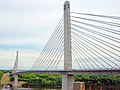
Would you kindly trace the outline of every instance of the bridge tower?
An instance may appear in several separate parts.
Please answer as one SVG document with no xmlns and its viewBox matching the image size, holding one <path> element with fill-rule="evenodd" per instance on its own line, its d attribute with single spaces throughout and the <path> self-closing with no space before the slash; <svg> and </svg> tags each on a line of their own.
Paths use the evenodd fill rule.
<svg viewBox="0 0 120 90">
<path fill-rule="evenodd" d="M 14 64 L 14 68 L 13 71 L 16 72 L 17 72 L 18 68 L 18 50 L 16 54 L 16 59 Z M 14 75 L 14 85 L 15 87 L 18 86 L 18 75 Z"/>
<path fill-rule="evenodd" d="M 68 1 L 67 0 L 64 4 L 64 70 L 72 70 L 72 55 L 71 52 L 72 54 L 71 47 L 71 31 L 70 16 L 70 2 Z M 66 73 L 62 75 L 62 90 L 73 90 L 73 84 L 74 78 L 73 74 L 66 74 Z"/>
</svg>

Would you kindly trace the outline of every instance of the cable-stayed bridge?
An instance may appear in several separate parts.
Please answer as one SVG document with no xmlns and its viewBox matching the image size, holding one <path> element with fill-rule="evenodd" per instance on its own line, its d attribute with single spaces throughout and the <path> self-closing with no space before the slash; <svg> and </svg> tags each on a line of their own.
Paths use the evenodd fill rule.
<svg viewBox="0 0 120 90">
<path fill-rule="evenodd" d="M 73 90 L 73 83 L 74 79 L 73 75 L 76 74 L 80 74 L 87 75 L 85 74 L 100 75 L 116 75 L 120 76 L 120 17 L 116 16 L 110 16 L 102 15 L 90 14 L 74 12 L 70 12 L 70 5 L 69 1 L 66 1 L 64 5 L 64 15 L 59 22 L 44 48 L 35 62 L 31 68 L 31 70 L 23 71 L 17 71 L 18 69 L 18 53 L 17 51 L 16 61 L 14 67 L 15 72 L 11 74 L 15 75 L 15 81 L 17 84 L 18 74 L 33 73 L 37 73 L 42 74 L 46 73 L 53 74 L 62 74 L 62 90 Z"/>
</svg>

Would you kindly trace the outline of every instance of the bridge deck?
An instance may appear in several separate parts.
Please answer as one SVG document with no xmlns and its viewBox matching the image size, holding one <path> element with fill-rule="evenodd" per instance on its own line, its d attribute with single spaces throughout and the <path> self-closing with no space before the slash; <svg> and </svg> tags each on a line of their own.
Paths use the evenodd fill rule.
<svg viewBox="0 0 120 90">
<path fill-rule="evenodd" d="M 71 71 L 63 70 L 34 70 L 20 71 L 12 73 L 12 75 L 23 74 L 28 74 L 32 73 L 41 74 L 74 74 L 87 75 L 89 74 L 94 75 L 109 75 L 116 76 L 120 76 L 120 69 L 114 69 L 110 70 L 69 70 Z"/>
</svg>

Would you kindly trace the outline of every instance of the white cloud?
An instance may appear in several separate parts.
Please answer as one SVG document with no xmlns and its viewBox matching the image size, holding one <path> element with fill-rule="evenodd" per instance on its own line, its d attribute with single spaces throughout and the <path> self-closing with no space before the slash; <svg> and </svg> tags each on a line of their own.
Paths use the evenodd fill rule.
<svg viewBox="0 0 120 90">
<path fill-rule="evenodd" d="M 44 40 L 38 40 L 38 38 L 22 38 L 20 39 L 13 39 L 1 40 L 0 43 L 4 45 L 20 45 L 25 44 L 29 45 L 30 44 L 35 45 L 39 44 L 37 45 L 44 45 L 45 44 Z"/>
</svg>

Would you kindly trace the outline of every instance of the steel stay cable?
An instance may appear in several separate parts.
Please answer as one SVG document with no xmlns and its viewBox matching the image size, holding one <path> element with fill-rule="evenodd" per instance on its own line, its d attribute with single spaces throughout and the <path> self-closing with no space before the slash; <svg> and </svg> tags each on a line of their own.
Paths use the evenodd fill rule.
<svg viewBox="0 0 120 90">
<path fill-rule="evenodd" d="M 77 55 L 74 55 L 73 46 L 73 42 L 72 38 L 73 40 L 72 36 L 72 32 L 71 35 L 72 44 L 71 44 L 73 57 L 75 58 L 77 63 L 78 63 L 78 65 L 81 69 L 82 71 L 82 68 L 79 63 L 76 57 L 75 56 Z"/>
<path fill-rule="evenodd" d="M 96 45 L 97 46 L 98 46 L 112 54 L 116 55 L 116 56 L 120 57 L 120 56 L 116 54 L 105 48 L 101 46 L 100 45 L 93 42 L 85 38 L 80 35 L 79 37 L 83 39 L 85 40 L 83 41 L 89 42 L 87 41 L 91 42 L 91 43 Z M 117 59 L 110 55 L 104 51 L 100 49 L 98 49 L 108 55 L 112 58 L 118 61 L 119 63 L 120 61 L 120 60 Z M 77 36 L 78 36 L 78 35 L 77 34 Z"/>
<path fill-rule="evenodd" d="M 50 42 L 48 48 L 46 45 L 47 50 L 45 51 L 47 51 L 44 55 L 43 58 L 46 58 L 44 56 L 48 56 L 47 55 L 45 55 L 49 53 L 51 48 L 51 44 L 54 40 L 53 39 L 55 38 L 56 40 L 56 33 L 57 35 L 59 31 L 60 32 L 62 27 L 59 27 L 58 30 L 57 29 L 53 35 L 54 38 L 52 38 Z M 42 65 L 43 61 L 42 59 L 41 64 L 38 63 L 40 67 Z M 57 33 L 57 31 L 58 31 L 58 32 Z"/>
<path fill-rule="evenodd" d="M 52 64 L 54 65 L 51 65 L 53 69 L 57 61 L 58 60 L 55 60 L 58 59 L 60 57 L 61 53 L 61 49 L 63 50 L 63 45 L 61 45 L 61 48 L 59 50 L 58 54 L 59 53 L 57 56 L 56 59 L 55 58 L 53 63 Z M 63 43 L 62 42 L 62 44 L 63 44 Z"/>
<path fill-rule="evenodd" d="M 73 58 L 74 56 L 75 60 L 77 63 L 79 67 L 79 69 L 80 67 L 82 71 L 82 69 L 79 63 L 74 54 L 73 52 Z"/>
<path fill-rule="evenodd" d="M 52 52 L 52 54 L 49 53 L 49 56 L 48 55 L 46 55 L 48 57 L 50 56 L 50 57 L 52 57 L 52 55 L 55 51 L 54 51 L 55 49 L 54 46 L 57 46 L 54 44 L 54 45 L 52 45 L 51 50 L 50 52 Z M 54 40 L 54 42 L 57 42 L 58 41 L 59 42 L 59 39 L 62 39 L 60 37 L 57 39 L 57 38 Z M 42 70 L 43 69 L 47 62 L 46 61 L 44 62 Z M 61 35 L 60 32 L 58 36 Z M 56 41 L 56 40 L 58 40 Z M 49 62 L 49 61 L 48 62 Z"/>
<path fill-rule="evenodd" d="M 80 42 L 83 46 L 89 50 L 91 49 L 91 47 L 81 41 Z M 113 68 L 111 65 L 106 62 L 106 61 L 97 55 L 97 54 L 93 53 L 103 61 L 110 66 Z M 94 50 L 95 52 L 98 53 L 100 56 L 101 54 L 97 51 L 95 49 L 92 48 L 92 50 Z M 86 45 L 85 47 L 84 44 Z M 90 49 L 88 49 L 89 47 Z M 87 46 L 87 47 L 86 46 Z M 103 56 L 103 55 L 102 56 Z"/>
<path fill-rule="evenodd" d="M 85 18 L 73 16 L 70 17 L 72 17 L 85 20 L 91 21 L 104 24 L 112 26 L 120 27 L 120 24 L 118 23 L 109 22 L 105 21 L 97 20 Z"/>
<path fill-rule="evenodd" d="M 49 40 L 48 41 L 51 39 L 57 28 L 62 21 L 63 19 L 63 17 L 62 17 L 59 22 L 55 29 L 54 30 L 54 31 L 51 36 Z M 47 43 L 44 48 L 47 46 L 48 42 Z M 43 48 L 42 52 L 44 50 Z M 33 65 L 34 65 L 34 64 L 33 63 Z M 32 67 L 33 67 L 33 66 L 32 65 Z"/>
<path fill-rule="evenodd" d="M 41 61 L 41 64 L 38 63 L 40 67 L 43 64 L 44 59 L 46 58 L 44 56 L 47 56 L 48 53 L 51 51 L 51 48 L 52 47 L 51 44 L 54 41 L 54 39 L 56 39 L 57 34 L 59 34 L 61 32 L 61 29 L 62 27 L 59 27 L 55 34 L 55 32 L 53 36 L 54 36 L 54 39 L 51 40 L 51 42 L 49 43 L 50 45 L 48 47 L 46 47 L 48 51 L 44 55 L 43 57 L 44 59 Z M 59 33 L 58 32 L 59 32 Z M 48 48 L 49 47 L 49 48 Z"/>
<path fill-rule="evenodd" d="M 105 48 L 100 46 L 100 45 L 97 44 L 97 46 L 101 47 L 102 48 L 111 53 L 119 57 L 120 57 L 120 56 L 116 54 L 113 52 L 112 52 L 109 50 Z M 90 37 L 89 36 L 91 35 L 87 36 L 92 39 L 96 41 L 96 40 Z M 91 41 L 91 42 L 95 44 L 95 43 Z M 84 35 L 86 36 L 85 33 Z M 99 42 L 98 40 L 97 42 Z M 79 31 L 79 33 L 80 33 L 80 32 Z M 83 33 L 82 32 L 82 34 L 83 34 Z M 82 37 L 82 36 L 81 35 L 81 37 Z M 88 39 L 87 38 L 87 40 L 88 40 Z M 99 40 L 100 40 L 100 39 L 99 38 Z M 104 44 L 103 43 L 103 45 L 104 45 Z"/>
<path fill-rule="evenodd" d="M 76 41 L 73 45 L 75 48 L 76 46 L 76 48 L 79 52 L 80 50 L 82 54 L 83 53 L 87 58 L 92 59 L 90 58 L 89 57 L 89 56 L 83 52 L 83 49 L 82 51 L 83 47 L 81 50 L 78 46 L 75 45 Z M 91 61 L 90 63 L 88 59 L 86 59 L 89 64 L 93 67 L 94 70 L 95 68 L 91 63 Z"/>
<path fill-rule="evenodd" d="M 50 47 L 52 46 L 49 45 L 49 48 L 47 47 L 46 46 L 47 50 L 46 49 L 47 53 L 46 51 L 44 55 L 45 56 L 40 57 L 42 59 L 41 63 L 38 63 L 38 67 L 42 65 L 43 65 L 43 60 L 47 57 L 44 57 L 47 56 L 48 52 L 50 55 L 49 51 L 50 53 L 51 49 Z M 50 41 L 53 42 L 53 41 L 54 40 Z M 50 43 L 48 44 L 52 44 Z"/>
<path fill-rule="evenodd" d="M 93 61 L 94 64 L 96 65 L 97 67 L 99 67 L 99 68 L 102 69 L 99 67 L 99 65 L 96 64 L 93 59 L 91 59 L 87 54 L 88 54 L 93 57 L 92 58 L 94 58 L 92 55 L 88 53 L 88 51 L 83 48 L 82 48 L 82 46 L 79 45 L 79 47 L 81 47 L 79 48 L 81 51 L 83 51 L 83 52 L 90 60 Z M 73 39 L 76 45 L 78 45 L 77 43 L 80 43 L 79 42 Z M 84 52 L 84 51 L 86 51 Z M 85 53 L 85 52 L 87 52 Z M 76 46 L 77 47 L 77 46 Z M 81 49 L 80 48 L 81 48 Z M 82 49 L 83 49 L 83 50 Z M 87 53 L 87 54 L 86 53 Z"/>
<path fill-rule="evenodd" d="M 52 57 L 52 55 L 54 53 L 55 47 L 54 46 L 57 46 L 54 44 L 54 45 L 52 45 L 52 47 L 50 48 L 50 51 L 49 51 L 50 53 L 47 54 L 46 57 L 48 58 L 48 57 Z M 56 42 L 59 42 L 60 37 L 59 36 L 61 36 L 61 33 L 63 33 L 63 32 L 59 33 L 59 35 L 56 35 L 58 38 L 55 38 L 55 40 L 53 42 L 57 41 Z M 43 67 L 46 62 L 44 62 Z M 51 53 L 51 52 L 53 52 Z M 62 30 L 61 30 L 62 31 Z"/>
<path fill-rule="evenodd" d="M 53 57 L 51 54 L 52 58 L 51 56 L 51 60 L 53 60 L 53 61 L 50 61 L 47 63 L 45 64 L 48 65 L 49 68 L 51 64 L 52 65 L 53 62 L 54 64 L 54 57 L 55 58 L 56 58 L 59 52 L 57 47 L 56 47 L 54 52 L 53 55 Z M 60 42 L 64 39 L 60 37 L 60 39 L 58 43 L 58 47 L 60 44 L 60 47 L 63 43 L 64 42 Z M 47 67 L 46 69 L 48 69 Z"/>
<path fill-rule="evenodd" d="M 61 53 L 60 54 L 60 50 L 59 50 L 57 55 L 56 56 L 56 57 L 53 61 L 53 63 L 52 61 L 50 65 L 52 66 L 51 69 L 53 68 L 56 62 L 56 59 L 58 59 Z"/>
<path fill-rule="evenodd" d="M 113 29 L 108 28 L 96 25 L 86 23 L 74 20 L 71 20 L 71 21 L 82 24 L 92 27 L 105 31 L 110 32 L 115 34 L 120 35 L 118 32 L 120 32 L 120 31 Z M 115 31 L 115 32 L 114 33 L 114 31 Z"/>
<path fill-rule="evenodd" d="M 90 47 L 89 48 L 84 45 L 85 43 L 81 45 L 87 49 L 96 56 L 103 61 L 105 61 L 103 59 L 93 52 L 93 50 L 89 49 Z M 100 63 L 102 66 L 106 68 L 107 67 L 103 66 L 105 65 L 100 62 L 99 61 L 99 59 L 98 61 L 95 57 L 94 59 Z M 76 38 L 77 39 L 74 35 L 73 37 L 74 38 Z M 74 34 L 72 31 L 73 36 Z M 75 33 L 75 35 L 76 35 L 76 34 Z M 79 37 L 78 36 L 78 38 L 79 38 Z M 87 46 L 88 46 L 88 45 L 87 44 Z"/>
<path fill-rule="evenodd" d="M 55 58 L 52 66 L 51 69 L 53 68 L 54 69 L 56 62 L 57 64 L 57 60 L 60 56 L 61 59 L 61 51 L 62 53 L 61 48 L 63 50 L 62 46 L 63 48 L 63 45 L 62 45 L 60 50 L 57 52 L 59 53 L 57 57 L 56 56 L 56 60 Z M 63 44 L 63 43 L 62 42 L 62 44 Z"/>
<path fill-rule="evenodd" d="M 44 62 L 43 62 L 47 56 L 48 54 L 53 53 L 51 51 L 51 47 L 53 46 L 49 46 L 49 48 L 47 47 L 46 46 L 47 50 L 47 51 L 41 59 L 43 58 L 42 62 L 40 63 L 42 64 L 38 63 L 38 67 L 42 65 L 43 65 Z M 51 43 L 53 41 L 52 39 Z M 45 55 L 46 55 L 46 56 L 45 57 Z"/>
<path fill-rule="evenodd" d="M 91 47 L 82 42 L 83 43 L 82 46 L 84 46 L 87 49 L 92 52 L 95 55 L 100 58 L 102 61 L 105 61 L 97 55 L 98 55 L 93 52 L 93 49 L 95 52 L 98 52 L 95 50 L 93 48 L 92 50 L 90 50 L 91 48 Z M 76 33 L 72 32 L 73 35 L 78 36 Z M 81 42 L 78 41 L 80 44 Z M 75 39 L 76 37 L 74 37 Z M 79 38 L 79 37 L 78 37 Z M 82 39 L 82 38 L 81 38 Z M 85 45 L 86 45 L 86 46 Z M 87 47 L 86 47 L 87 46 Z M 89 47 L 89 48 L 88 48 Z M 90 49 L 89 48 L 90 48 Z"/>
<path fill-rule="evenodd" d="M 61 56 L 56 65 L 54 68 L 54 70 L 56 70 L 58 66 L 63 55 L 64 53 L 62 51 L 63 54 L 61 54 Z"/>
<path fill-rule="evenodd" d="M 47 43 L 42 51 L 44 51 L 45 48 L 48 44 L 51 38 L 53 38 L 54 33 L 58 30 L 56 30 L 59 26 L 60 25 L 61 25 L 62 20 L 63 22 L 63 17 L 62 17 L 59 22 L 51 36 Z M 34 62 L 37 63 L 39 61 Z M 42 54 L 38 55 L 40 56 Z M 34 65 L 34 64 L 33 63 L 33 65 Z M 38 58 L 39 58 L 39 57 L 38 57 Z"/>
<path fill-rule="evenodd" d="M 119 43 L 120 43 L 119 41 L 113 40 L 115 39 L 119 40 L 120 40 L 120 39 L 109 35 L 98 32 L 91 29 L 90 29 L 83 27 L 73 24 L 70 25 L 72 25 L 85 30 L 87 31 L 95 34 L 103 37 L 113 41 Z M 114 38 L 114 39 L 110 39 L 113 38 Z M 110 37 L 110 38 L 109 39 L 109 37 Z"/>
<path fill-rule="evenodd" d="M 94 45 L 93 44 L 86 41 L 85 42 L 86 42 L 98 49 L 103 52 L 102 50 L 98 48 Z M 119 66 L 119 65 L 110 60 L 106 58 L 108 60 L 117 66 Z M 116 61 L 116 58 L 112 58 L 115 59 Z M 106 54 L 105 51 L 104 53 Z M 102 53 L 101 55 L 103 56 Z M 119 60 L 118 62 L 120 62 Z M 82 40 L 83 40 L 83 39 L 82 38 Z M 86 43 L 84 43 L 84 44 L 85 44 Z M 88 46 L 88 45 L 87 44 L 87 46 Z M 105 57 L 104 56 L 104 58 L 105 58 Z"/>
<path fill-rule="evenodd" d="M 54 65 L 54 70 L 57 70 L 57 68 L 63 55 L 63 53 L 60 57 L 60 58 L 57 63 L 55 67 Z"/>
<path fill-rule="evenodd" d="M 51 36 L 47 43 L 42 51 L 43 52 L 46 47 L 51 39 L 52 37 L 53 39 L 54 32 L 55 34 L 57 27 L 58 29 L 59 23 L 60 25 L 63 20 L 63 17 L 62 17 L 54 31 Z M 36 60 L 32 67 L 33 69 L 34 64 L 37 63 L 37 60 Z M 38 55 L 40 56 L 42 54 Z M 38 58 L 39 58 L 39 57 L 38 57 Z"/>
<path fill-rule="evenodd" d="M 83 60 L 83 61 L 87 66 L 90 70 L 90 68 L 89 65 Z M 81 52 L 79 51 L 79 52 L 82 56 L 83 57 L 84 57 L 84 60 L 85 58 L 84 55 L 82 54 L 82 50 Z M 73 48 L 76 50 L 77 50 L 79 49 Z M 74 44 L 72 45 L 75 47 Z M 88 61 L 88 60 L 87 59 L 87 61 Z"/>
<path fill-rule="evenodd" d="M 58 60 L 56 60 L 56 63 L 53 64 L 53 67 L 52 66 L 53 70 L 55 70 L 55 68 L 58 68 L 54 65 L 60 62 L 59 60 L 61 60 L 62 57 L 61 53 L 59 53 L 59 57 L 58 57 Z M 57 62 L 58 61 L 58 62 Z"/>
<path fill-rule="evenodd" d="M 114 16 L 102 15 L 90 14 L 84 13 L 72 12 L 70 13 L 77 14 L 86 15 L 91 16 L 95 16 L 107 18 L 120 20 L 120 17 L 116 16 Z"/>
<path fill-rule="evenodd" d="M 49 60 L 48 58 L 49 61 L 45 61 L 43 66 L 50 64 L 49 63 L 52 58 L 52 56 L 53 58 L 55 54 L 54 53 L 58 50 L 56 48 L 58 47 L 54 47 L 56 45 L 53 45 L 53 47 L 51 50 L 52 53 L 48 55 L 47 54 L 47 59 L 49 56 Z"/>
<path fill-rule="evenodd" d="M 109 55 L 112 58 L 118 61 L 119 63 L 120 61 L 107 53 L 101 49 L 95 46 L 98 46 L 102 48 L 105 49 L 105 48 L 100 46 L 101 46 L 87 39 L 83 38 L 82 36 L 79 36 L 77 35 L 78 37 L 81 37 L 82 40 L 86 41 L 88 43 L 91 45 L 95 47 L 107 55 Z M 113 54 L 112 52 L 111 52 Z M 89 42 L 88 41 L 89 41 Z M 94 43 L 94 44 L 93 44 Z M 95 45 L 94 44 L 95 44 Z M 107 50 L 107 49 L 106 49 Z M 114 63 L 114 62 L 113 63 Z"/>
<path fill-rule="evenodd" d="M 77 32 L 82 34 L 88 37 L 89 37 L 94 40 L 98 42 L 111 48 L 114 50 L 118 51 L 119 53 L 120 51 L 108 45 L 109 44 L 120 49 L 120 47 L 108 42 L 101 39 L 93 36 L 84 32 L 80 31 L 76 29 L 72 28 L 74 30 Z M 101 43 L 101 41 L 102 41 L 102 42 Z M 104 43 L 103 44 L 103 42 L 104 42 Z M 106 43 L 108 44 L 105 44 Z"/>
<path fill-rule="evenodd" d="M 79 60 L 83 67 L 84 67 L 85 70 L 87 70 L 87 68 L 84 65 L 82 61 L 84 61 L 83 58 L 81 57 L 81 54 L 78 53 L 77 51 L 73 48 L 73 50 L 77 57 L 79 58 L 80 57 L 81 60 Z M 82 61 L 81 60 L 82 60 Z"/>
<path fill-rule="evenodd" d="M 49 63 L 48 61 L 49 66 L 45 68 L 47 69 L 44 70 L 48 70 L 48 69 L 53 67 L 52 64 L 53 62 L 54 64 L 56 59 L 52 59 L 54 60 L 50 59 Z M 58 53 L 54 53 L 56 54 L 53 56 L 58 58 L 60 53 L 59 52 L 57 49 L 56 52 Z M 46 65 L 47 65 L 47 64 L 46 63 Z M 57 51 L 58 51 L 58 52 L 57 52 Z"/>
<path fill-rule="evenodd" d="M 100 53 L 96 51 L 96 50 L 92 48 L 92 50 L 93 50 L 98 53 L 98 54 L 102 56 L 113 63 L 118 66 L 118 65 L 107 58 Z M 85 43 L 82 42 L 82 41 L 80 42 L 83 46 Z M 90 46 L 89 47 L 86 43 L 86 45 L 87 47 L 85 48 L 90 47 Z M 90 44 L 91 46 L 91 43 L 89 43 Z M 95 45 L 94 47 L 96 48 Z M 109 65 L 112 67 L 110 64 Z M 82 39 L 82 38 L 81 37 L 81 39 Z M 87 41 L 87 43 L 88 43 L 88 42 Z M 84 44 L 82 44 L 82 43 L 83 43 Z M 97 49 L 98 49 L 98 48 L 97 47 Z M 107 62 L 107 64 L 108 64 L 108 63 Z"/>
</svg>

